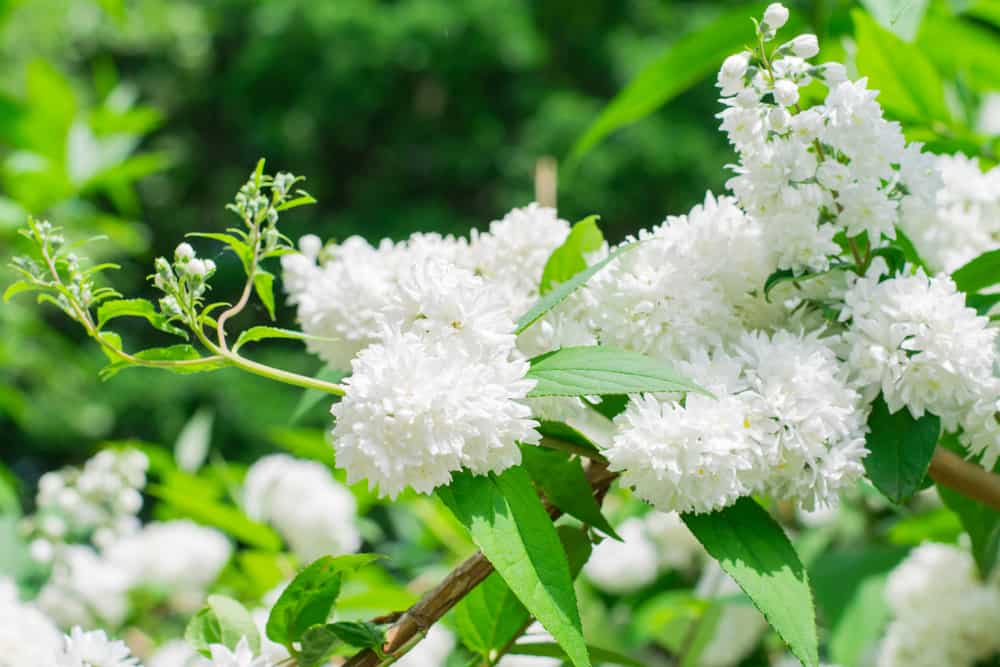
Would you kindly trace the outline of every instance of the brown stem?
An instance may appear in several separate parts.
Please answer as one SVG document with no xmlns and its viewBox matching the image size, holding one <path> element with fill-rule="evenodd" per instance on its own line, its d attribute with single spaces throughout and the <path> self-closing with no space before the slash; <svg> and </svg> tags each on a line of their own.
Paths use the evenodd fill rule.
<svg viewBox="0 0 1000 667">
<path fill-rule="evenodd" d="M 393 654 L 408 643 L 417 633 L 425 632 L 493 572 L 493 566 L 480 551 L 461 564 L 433 589 L 428 592 L 415 604 L 407 610 L 387 632 L 383 653 Z M 601 501 L 617 474 L 609 471 L 604 465 L 593 463 L 589 466 L 587 474 L 596 498 Z M 381 663 L 374 651 L 367 649 L 356 654 L 345 663 L 343 667 L 377 667 Z M 559 509 L 549 506 L 549 514 L 554 520 L 563 514 Z"/>
<path fill-rule="evenodd" d="M 928 473 L 935 482 L 1000 512 L 1000 477 L 938 445 L 931 460 Z"/>
</svg>

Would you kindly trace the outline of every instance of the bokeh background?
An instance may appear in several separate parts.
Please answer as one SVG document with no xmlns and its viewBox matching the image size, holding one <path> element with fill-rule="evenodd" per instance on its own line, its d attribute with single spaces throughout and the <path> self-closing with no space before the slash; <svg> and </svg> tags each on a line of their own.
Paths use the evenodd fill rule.
<svg viewBox="0 0 1000 667">
<path fill-rule="evenodd" d="M 418 229 L 464 234 L 532 200 L 534 163 L 543 155 L 559 161 L 559 214 L 572 221 L 597 212 L 611 241 L 687 209 L 709 190 L 721 191 L 731 152 L 717 128 L 713 71 L 730 45 L 710 56 L 662 58 L 677 44 L 704 46 L 718 31 L 703 32 L 732 11 L 744 35 L 761 4 L 664 0 L 330 0 L 0 0 L 0 261 L 21 249 L 16 232 L 30 212 L 64 226 L 74 238 L 104 233 L 110 240 L 90 246 L 89 255 L 122 263 L 114 284 L 126 294 L 151 296 L 144 279 L 155 256 L 170 253 L 186 231 L 219 231 L 229 223 L 223 207 L 262 155 L 270 168 L 302 173 L 320 204 L 289 213 L 285 230 L 292 238 L 309 231 L 325 238 L 401 238 Z M 132 439 L 171 446 L 195 414 L 203 426 L 210 418 L 212 455 L 245 462 L 309 429 L 315 434 L 329 419 L 321 404 L 292 420 L 301 392 L 230 371 L 184 378 L 136 368 L 102 384 L 96 376 L 104 358 L 57 312 L 22 297 L 0 306 L 0 459 L 24 481 L 63 463 L 78 462 L 108 441 Z M 863 3 L 883 25 L 923 52 L 947 80 L 953 119 L 906 119 L 932 143 L 957 145 L 992 164 L 996 146 L 978 135 L 990 121 L 987 93 L 1000 88 L 1000 11 L 994 1 L 908 1 Z M 817 33 L 829 56 L 850 59 L 854 46 L 849 1 L 790 2 L 804 28 Z M 642 120 L 612 133 L 570 162 L 572 149 L 613 97 L 640 73 L 660 62 L 668 71 L 646 77 L 647 95 L 624 115 Z M 262 360 L 312 374 L 320 367 L 293 345 L 261 346 Z M 159 343 L 158 333 L 124 318 L 121 333 L 134 350 Z M 218 254 L 220 298 L 236 289 L 242 276 L 233 258 Z M 926 16 L 920 26 L 906 24 L 916 6 Z M 292 327 L 292 312 L 285 308 L 278 319 Z M 905 106 L 887 107 L 890 114 L 907 115 Z M 10 283 L 10 272 L 0 268 L 0 284 Z"/>
</svg>

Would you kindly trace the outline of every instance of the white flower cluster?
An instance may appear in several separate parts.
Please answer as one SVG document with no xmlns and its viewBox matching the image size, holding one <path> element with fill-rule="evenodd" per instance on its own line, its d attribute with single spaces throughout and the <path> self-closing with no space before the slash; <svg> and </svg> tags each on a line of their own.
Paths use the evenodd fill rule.
<svg viewBox="0 0 1000 667">
<path fill-rule="evenodd" d="M 7 579 L 0 578 L 0 667 L 52 666 L 54 659 L 54 652 L 60 641 L 60 633 L 52 621 L 34 605 L 20 600 L 15 583 Z"/>
<path fill-rule="evenodd" d="M 119 537 L 137 531 L 141 523 L 136 516 L 142 506 L 141 490 L 145 485 L 145 474 L 148 462 L 144 454 L 134 450 L 120 452 L 104 450 L 88 460 L 82 468 L 72 468 L 44 474 L 40 479 L 37 497 L 37 511 L 27 527 L 34 537 L 30 548 L 34 559 L 44 562 L 51 561 L 62 544 L 68 542 L 92 541 L 99 546 L 110 544 Z"/>
<path fill-rule="evenodd" d="M 779 266 L 800 272 L 826 270 L 830 256 L 841 254 L 834 237 L 841 230 L 849 239 L 866 233 L 872 247 L 881 245 L 884 236 L 893 239 L 901 216 L 933 208 L 937 182 L 931 156 L 921 155 L 919 144 L 906 145 L 899 124 L 885 120 L 866 79 L 848 81 L 844 66 L 838 63 L 815 65 L 808 60 L 820 51 L 815 35 L 801 35 L 766 54 L 767 43 L 773 40 L 781 21 L 770 22 L 766 16 L 759 32 L 760 52 L 747 51 L 727 58 L 718 76 L 726 109 L 721 113 L 722 127 L 741 158 L 728 184 L 749 214 L 766 220 L 769 243 L 779 255 Z M 829 90 L 824 103 L 802 110 L 799 105 L 801 89 L 818 80 Z M 780 14 L 779 5 L 772 5 L 767 13 Z"/>
<path fill-rule="evenodd" d="M 517 444 L 538 442 L 530 409 L 524 400 L 533 383 L 524 379 L 528 366 L 516 345 L 514 318 L 538 296 L 537 286 L 547 257 L 566 237 L 569 224 L 557 218 L 554 210 L 532 205 L 491 224 L 489 232 L 474 235 L 468 240 L 416 234 L 403 244 L 385 241 L 376 249 L 357 237 L 326 250 L 322 267 L 314 263 L 319 243 L 310 237 L 302 244 L 303 254 L 283 257 L 288 289 L 305 332 L 328 339 L 311 344 L 331 366 L 351 366 L 347 395 L 331 409 L 336 419 L 333 436 L 338 465 L 347 471 L 350 482 L 366 479 L 384 495 L 395 497 L 407 486 L 424 493 L 450 481 L 452 473 L 465 467 L 477 473 L 502 470 L 521 461 Z"/>
<path fill-rule="evenodd" d="M 588 579 L 604 591 L 619 594 L 632 592 L 651 584 L 661 572 L 668 570 L 687 570 L 703 553 L 701 546 L 683 523 L 678 514 L 652 511 L 640 518 L 629 518 L 616 529 L 623 541 L 605 539 L 595 547 L 583 570 Z"/>
<path fill-rule="evenodd" d="M 139 667 L 139 661 L 131 653 L 127 646 L 121 641 L 109 639 L 105 632 L 100 630 L 87 632 L 78 627 L 74 627 L 69 635 L 64 638 L 63 647 L 56 655 L 54 667 Z"/>
<path fill-rule="evenodd" d="M 1000 423 L 996 420 L 1000 407 L 1000 379 L 995 374 L 997 329 L 990 327 L 988 318 L 979 316 L 969 307 L 951 279 L 943 275 L 928 278 L 922 271 L 881 281 L 880 267 L 875 265 L 868 276 L 858 279 L 846 294 L 841 318 L 851 322 L 844 336 L 845 356 L 867 398 L 873 399 L 880 391 L 892 413 L 906 406 L 917 419 L 927 411 L 941 417 L 945 430 L 954 431 L 960 424 L 963 428 L 962 440 L 974 454 L 983 454 L 983 464 L 990 469 L 1000 455 Z"/>
<path fill-rule="evenodd" d="M 304 562 L 310 562 L 323 555 L 336 555 L 358 551 L 361 544 L 361 536 L 355 524 L 356 502 L 351 492 L 333 479 L 328 469 L 318 462 L 300 460 L 286 455 L 277 454 L 261 458 L 250 467 L 244 483 L 244 506 L 249 517 L 273 525 L 288 543 L 292 551 Z"/>
<path fill-rule="evenodd" d="M 838 492 L 854 483 L 863 472 L 866 409 L 859 393 L 848 384 L 847 370 L 817 334 L 797 335 L 781 330 L 775 334 L 747 333 L 731 347 L 732 353 L 719 348 L 710 355 L 702 352 L 680 367 L 715 394 L 715 398 L 691 393 L 685 399 L 648 395 L 633 397 L 625 411 L 616 420 L 619 430 L 606 454 L 613 470 L 621 470 L 623 483 L 635 488 L 637 494 L 663 511 L 704 512 L 719 509 L 752 492 L 767 492 L 811 507 L 835 503 Z"/>
<path fill-rule="evenodd" d="M 941 155 L 936 158 L 936 168 L 944 185 L 937 191 L 935 215 L 922 215 L 904 216 L 902 226 L 915 245 L 924 261 L 935 270 L 951 272 L 985 252 L 1000 248 L 1000 166 L 983 173 L 977 158 L 969 158 L 960 153 L 955 155 Z"/>
<path fill-rule="evenodd" d="M 995 630 L 1000 619 L 1000 587 L 994 579 L 984 582 L 978 578 L 972 557 L 965 550 L 949 545 L 929 543 L 918 547 L 889 575 L 885 596 L 894 618 L 883 641 L 877 667 L 972 667 L 1000 653 L 1000 637 Z"/>
</svg>

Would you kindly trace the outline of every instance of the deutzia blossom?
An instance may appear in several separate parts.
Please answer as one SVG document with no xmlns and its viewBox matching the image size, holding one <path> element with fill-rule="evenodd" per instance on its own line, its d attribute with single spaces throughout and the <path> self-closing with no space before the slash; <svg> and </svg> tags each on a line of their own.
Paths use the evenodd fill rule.
<svg viewBox="0 0 1000 667">
<path fill-rule="evenodd" d="M 0 667 L 43 667 L 53 664 L 55 651 L 61 640 L 61 635 L 52 621 L 32 604 L 21 602 L 15 584 L 11 580 L 0 578 Z"/>
<path fill-rule="evenodd" d="M 231 650 L 227 647 L 219 644 L 214 644 L 209 647 L 213 667 L 274 667 L 274 663 L 270 662 L 265 656 L 255 657 L 245 637 L 238 641 L 235 649 Z"/>
<path fill-rule="evenodd" d="M 929 543 L 917 547 L 889 576 L 884 595 L 894 617 L 882 644 L 878 659 L 878 667 L 971 667 L 1000 652 L 1000 636 L 995 632 L 1000 613 L 1000 590 L 995 581 L 983 582 L 977 578 L 975 564 L 970 554 L 954 546 Z"/>
<path fill-rule="evenodd" d="M 654 581 L 658 573 L 658 559 L 655 545 L 649 540 L 645 533 L 642 518 L 630 518 L 616 528 L 623 541 L 606 538 L 596 546 L 583 568 L 584 574 L 599 588 L 610 593 L 621 594 L 628 593 L 640 589 Z"/>
<path fill-rule="evenodd" d="M 65 548 L 61 558 L 55 565 L 51 576 L 40 592 L 37 601 L 38 606 L 62 626 L 78 625 L 93 626 L 102 623 L 114 626 L 122 624 L 128 611 L 127 593 L 132 584 L 129 574 L 87 546 L 73 545 Z"/>
<path fill-rule="evenodd" d="M 306 563 L 324 555 L 336 555 L 357 551 L 361 544 L 361 537 L 356 524 L 356 501 L 350 491 L 333 479 L 328 469 L 318 462 L 299 460 L 287 455 L 279 454 L 263 457 L 251 466 L 244 481 L 244 507 L 250 517 L 272 524 L 288 542 L 293 552 Z"/>
<path fill-rule="evenodd" d="M 109 547 L 105 552 L 105 557 L 113 566 L 126 573 L 132 585 L 145 585 L 164 589 L 171 592 L 190 590 L 202 590 L 216 579 L 232 555 L 232 545 L 223 533 L 215 529 L 199 525 L 189 520 L 175 520 L 166 522 L 153 522 L 144 526 L 140 532 L 122 539 Z"/>
<path fill-rule="evenodd" d="M 891 412 L 905 407 L 918 418 L 928 411 L 941 417 L 946 428 L 952 430 L 972 405 L 986 397 L 995 397 L 994 367 L 996 330 L 988 327 L 988 320 L 966 306 L 964 295 L 958 292 L 953 281 L 945 276 L 928 277 L 922 270 L 879 282 L 879 267 L 873 267 L 868 276 L 858 279 L 846 295 L 841 319 L 850 321 L 850 327 L 844 335 L 848 362 L 869 400 L 881 391 Z"/>
<path fill-rule="evenodd" d="M 159 648 L 146 662 L 146 667 L 211 667 L 212 663 L 198 653 L 184 640 L 171 640 Z"/>
<path fill-rule="evenodd" d="M 529 365 L 515 357 L 504 358 L 494 354 L 485 359 L 474 357 L 467 351 L 443 341 L 426 341 L 413 332 L 389 331 L 382 342 L 368 347 L 354 359 L 345 397 L 331 408 L 336 420 L 332 438 L 338 465 L 347 471 L 349 483 L 368 478 L 370 488 L 377 486 L 382 494 L 395 498 L 407 486 L 424 493 L 449 482 L 452 473 L 466 467 L 476 473 L 499 472 L 520 462 L 519 442 L 536 443 L 539 438 L 528 407 L 522 401 L 535 383 L 523 378 Z"/>
<path fill-rule="evenodd" d="M 57 654 L 55 667 L 138 667 L 139 663 L 138 659 L 132 656 L 128 648 L 123 642 L 109 639 L 103 630 L 85 632 L 79 627 L 74 627 L 69 635 L 64 638 L 64 645 L 61 652 Z"/>
</svg>

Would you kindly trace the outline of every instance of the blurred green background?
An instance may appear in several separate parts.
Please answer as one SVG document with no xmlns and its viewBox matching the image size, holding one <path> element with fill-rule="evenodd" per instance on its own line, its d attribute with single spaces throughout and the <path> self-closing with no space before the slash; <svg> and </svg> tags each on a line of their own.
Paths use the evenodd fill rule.
<svg viewBox="0 0 1000 667">
<path fill-rule="evenodd" d="M 15 231 L 31 213 L 65 226 L 72 237 L 110 236 L 87 251 L 124 264 L 114 283 L 125 294 L 151 296 L 144 280 L 154 256 L 169 253 L 187 230 L 220 231 L 229 221 L 223 207 L 261 155 L 272 169 L 304 174 L 319 204 L 288 214 L 285 233 L 400 238 L 420 229 L 462 234 L 532 200 L 535 160 L 548 154 L 560 161 L 560 215 L 573 221 L 596 211 L 610 240 L 686 210 L 709 190 L 722 191 L 732 153 L 717 129 L 714 72 L 723 55 L 739 49 L 728 34 L 751 36 L 750 16 L 758 15 L 764 4 L 630 0 L 400 0 L 379 2 L 359 0 L 0 0 L 0 261 L 21 249 Z M 104 358 L 62 315 L 23 296 L 0 307 L 0 459 L 28 481 L 62 462 L 79 461 L 103 441 L 130 438 L 170 444 L 200 406 L 215 414 L 213 448 L 225 458 L 247 460 L 271 446 L 273 429 L 288 426 L 300 392 L 230 371 L 187 378 L 133 369 L 104 384 L 96 376 Z M 930 67 L 945 107 L 906 98 L 927 87 L 925 78 L 883 100 L 889 114 L 908 121 L 912 136 L 941 149 L 960 148 L 994 162 L 996 145 L 982 125 L 988 92 L 1000 89 L 1000 8 L 994 0 L 864 2 L 886 32 L 857 36 L 847 0 L 789 3 L 802 28 L 819 34 L 827 57 L 850 60 L 858 53 L 860 70 L 889 86 L 905 70 Z M 320 366 L 294 346 L 262 346 L 261 359 L 301 372 L 314 373 Z M 124 319 L 125 344 L 134 349 L 159 343 L 159 333 Z M 241 275 L 234 259 L 220 253 L 219 297 L 235 291 Z M 568 163 L 574 145 L 600 116 L 599 128 L 616 130 Z M 321 428 L 328 421 L 324 406 L 315 406 L 299 423 Z M 608 102 L 632 81 L 619 101 L 600 117 Z M 861 57 L 891 46 L 890 58 Z M 279 318 L 290 327 L 293 314 L 286 308 Z M 0 268 L 0 284 L 10 283 L 10 272 Z"/>
</svg>

